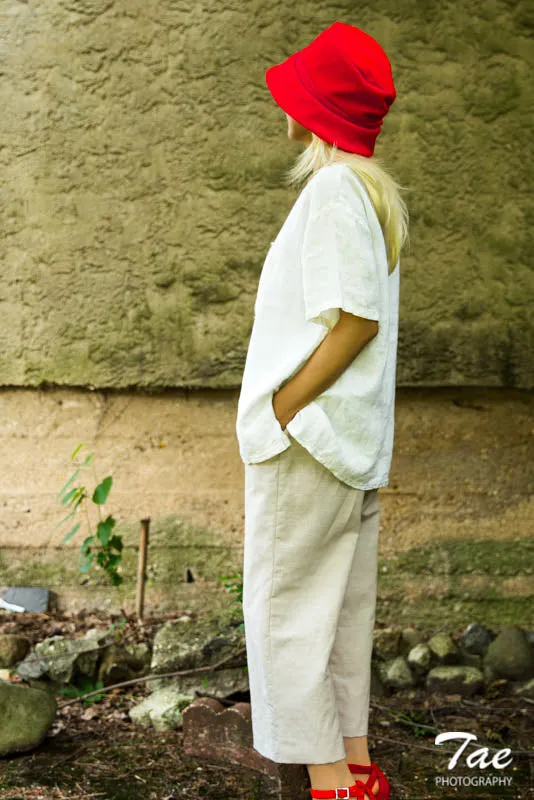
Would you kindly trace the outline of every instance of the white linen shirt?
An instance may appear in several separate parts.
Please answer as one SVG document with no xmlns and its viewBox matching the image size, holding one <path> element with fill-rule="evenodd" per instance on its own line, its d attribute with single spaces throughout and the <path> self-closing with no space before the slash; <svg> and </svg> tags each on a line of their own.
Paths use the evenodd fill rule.
<svg viewBox="0 0 534 800">
<path fill-rule="evenodd" d="M 267 255 L 261 273 L 254 310 L 254 317 L 238 403 L 236 429 L 241 459 L 246 464 L 263 462 L 291 446 L 290 434 L 340 480 L 360 490 L 387 486 L 393 450 L 400 260 L 389 276 L 385 243 L 378 217 L 363 184 L 347 164 L 335 163 L 321 167 L 301 191 Z M 302 367 L 339 319 L 339 309 L 379 322 L 379 330 L 336 381 L 300 410 L 283 430 L 274 413 L 272 395 Z"/>
</svg>

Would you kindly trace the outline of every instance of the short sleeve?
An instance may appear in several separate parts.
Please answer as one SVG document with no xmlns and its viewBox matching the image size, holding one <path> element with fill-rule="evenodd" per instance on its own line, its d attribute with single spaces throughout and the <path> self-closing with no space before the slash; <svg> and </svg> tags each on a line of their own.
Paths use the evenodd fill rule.
<svg viewBox="0 0 534 800">
<path fill-rule="evenodd" d="M 339 309 L 373 320 L 379 321 L 380 289 L 378 271 L 373 247 L 372 234 L 366 218 L 348 205 L 339 201 L 330 201 L 312 213 L 306 222 L 301 253 L 305 314 L 306 320 L 332 328 L 339 319 Z"/>
</svg>

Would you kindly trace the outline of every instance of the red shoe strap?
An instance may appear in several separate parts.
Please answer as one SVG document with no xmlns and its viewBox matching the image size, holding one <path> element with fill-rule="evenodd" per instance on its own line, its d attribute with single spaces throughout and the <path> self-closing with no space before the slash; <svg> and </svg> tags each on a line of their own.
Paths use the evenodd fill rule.
<svg viewBox="0 0 534 800">
<path fill-rule="evenodd" d="M 348 787 L 340 787 L 328 790 L 310 789 L 310 794 L 312 798 L 320 798 L 324 800 L 338 798 L 341 800 L 344 798 L 357 798 L 357 800 L 375 800 L 375 796 L 369 792 L 369 788 L 364 783 L 359 780 L 357 780 L 354 784 Z"/>
<path fill-rule="evenodd" d="M 379 787 L 377 794 L 384 794 L 389 788 L 389 781 L 374 761 L 369 765 L 363 765 L 351 763 L 347 764 L 352 773 L 363 773 L 371 775 L 364 784 L 372 789 L 377 779 Z M 373 793 L 373 797 L 375 798 L 378 796 Z"/>
<path fill-rule="evenodd" d="M 373 771 L 374 763 L 373 761 L 370 765 L 365 765 L 350 763 L 348 765 L 349 769 L 353 772 L 369 774 Z"/>
</svg>

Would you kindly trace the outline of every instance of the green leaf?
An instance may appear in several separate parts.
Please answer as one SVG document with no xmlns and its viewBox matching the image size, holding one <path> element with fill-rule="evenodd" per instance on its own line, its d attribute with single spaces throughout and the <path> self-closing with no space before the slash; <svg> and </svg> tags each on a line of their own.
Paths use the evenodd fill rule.
<svg viewBox="0 0 534 800">
<path fill-rule="evenodd" d="M 76 510 L 74 509 L 63 519 L 55 526 L 54 531 L 61 525 L 70 518 L 76 513 Z"/>
<path fill-rule="evenodd" d="M 59 492 L 57 496 L 58 500 L 61 496 L 61 495 L 73 481 L 77 476 L 80 472 L 80 469 L 77 469 L 64 485 L 60 491 Z"/>
<path fill-rule="evenodd" d="M 121 559 L 121 556 L 117 554 L 110 554 L 108 558 L 108 562 L 110 566 L 114 566 L 120 563 Z"/>
<path fill-rule="evenodd" d="M 108 516 L 105 521 L 100 521 L 97 526 L 97 537 L 104 547 L 105 547 L 108 543 L 112 534 L 112 530 L 116 523 L 115 519 L 111 516 Z"/>
<path fill-rule="evenodd" d="M 115 549 L 120 552 L 123 548 L 123 541 L 122 536 L 114 534 L 109 542 L 110 549 Z"/>
<path fill-rule="evenodd" d="M 83 443 L 80 443 L 75 449 L 71 455 L 71 459 L 74 459 L 76 455 L 83 446 Z"/>
<path fill-rule="evenodd" d="M 91 565 L 94 557 L 91 553 L 82 565 L 79 571 L 83 573 L 87 572 Z"/>
<path fill-rule="evenodd" d="M 81 522 L 78 522 L 66 535 L 63 539 L 63 543 L 64 543 L 74 536 L 74 534 L 78 531 L 81 526 Z"/>
<path fill-rule="evenodd" d="M 90 546 L 94 539 L 94 536 L 88 536 L 81 545 L 80 548 L 82 555 L 85 555 L 91 552 L 91 548 Z"/>
<path fill-rule="evenodd" d="M 107 632 L 112 633 L 118 626 L 123 627 L 126 623 L 126 619 L 123 617 L 117 622 L 112 623 L 108 628 Z M 116 635 L 120 635 L 118 631 Z"/>
<path fill-rule="evenodd" d="M 110 491 L 112 484 L 112 477 L 108 476 L 95 488 L 92 499 L 95 503 L 99 505 L 103 505 L 106 501 Z"/>
<path fill-rule="evenodd" d="M 73 498 L 76 506 L 80 503 L 84 493 L 84 487 L 78 487 L 73 489 L 64 496 L 61 501 L 62 505 L 67 505 Z"/>
</svg>

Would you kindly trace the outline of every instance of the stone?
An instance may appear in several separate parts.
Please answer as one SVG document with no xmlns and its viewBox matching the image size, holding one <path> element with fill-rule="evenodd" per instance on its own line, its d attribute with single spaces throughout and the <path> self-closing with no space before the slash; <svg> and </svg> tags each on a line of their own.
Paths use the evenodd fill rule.
<svg viewBox="0 0 534 800">
<path fill-rule="evenodd" d="M 373 654 L 379 658 L 385 660 L 394 658 L 400 654 L 402 636 L 402 632 L 398 629 L 391 627 L 386 628 L 375 628 L 373 634 Z"/>
<path fill-rule="evenodd" d="M 534 653 L 523 630 L 516 626 L 508 626 L 502 630 L 490 644 L 484 657 L 484 665 L 498 676 L 512 680 L 523 680 L 534 677 Z"/>
<path fill-rule="evenodd" d="M 149 670 L 152 656 L 151 648 L 145 643 L 135 643 L 133 644 L 126 644 L 125 649 L 140 666 L 140 668 L 146 668 L 147 672 Z"/>
<path fill-rule="evenodd" d="M 494 671 L 494 669 L 490 665 L 482 663 L 482 671 L 484 676 L 485 684 L 489 685 L 501 679 L 500 675 Z"/>
<path fill-rule="evenodd" d="M 197 699 L 183 711 L 183 728 L 184 756 L 199 761 L 204 760 L 208 763 L 230 764 L 256 772 L 262 779 L 263 792 L 260 796 L 274 797 L 278 800 L 309 800 L 309 778 L 305 764 L 287 764 L 275 762 L 262 756 L 253 746 L 253 739 L 251 721 L 251 704 L 239 702 L 226 709 L 217 699 L 204 697 Z M 258 796 L 254 791 L 254 797 Z"/>
<path fill-rule="evenodd" d="M 246 651 L 244 631 L 235 625 L 214 618 L 196 623 L 190 622 L 186 625 L 178 620 L 171 620 L 164 624 L 157 632 L 154 639 L 151 668 L 153 674 L 186 670 L 213 665 L 228 657 L 227 666 L 220 669 L 169 678 L 154 679 L 150 681 L 150 688 L 153 692 L 173 684 L 183 695 L 209 695 L 214 698 L 223 699 L 235 693 L 249 691 L 248 676 L 246 669 Z"/>
<path fill-rule="evenodd" d="M 519 696 L 528 698 L 534 700 L 534 678 L 532 678 L 525 682 L 520 684 L 514 688 L 514 694 Z"/>
<path fill-rule="evenodd" d="M 91 647 L 85 647 L 85 645 L 78 645 L 80 650 L 79 654 L 75 660 L 76 672 L 89 677 L 93 677 L 96 673 L 98 662 L 101 660 L 103 652 L 103 646 L 107 640 L 108 634 L 96 629 L 87 630 L 83 639 L 74 641 L 81 641 L 89 643 Z"/>
<path fill-rule="evenodd" d="M 5 668 L 13 666 L 24 658 L 31 646 L 30 640 L 25 636 L 17 634 L 2 634 L 0 637 L 0 667 Z"/>
<path fill-rule="evenodd" d="M 170 686 L 152 693 L 139 704 L 130 709 L 129 715 L 133 722 L 146 727 L 152 726 L 159 731 L 166 731 L 182 728 L 182 711 L 193 702 L 194 697 L 183 695 L 174 687 Z"/>
<path fill-rule="evenodd" d="M 423 642 L 425 637 L 422 631 L 419 630 L 414 627 L 407 627 L 401 632 L 400 655 L 407 656 L 410 651 L 419 644 Z"/>
<path fill-rule="evenodd" d="M 414 677 L 407 662 L 404 657 L 400 656 L 389 660 L 378 665 L 380 679 L 385 686 L 398 690 L 414 687 L 415 683 Z"/>
<path fill-rule="evenodd" d="M 459 648 L 459 663 L 463 665 L 473 666 L 483 671 L 483 658 L 481 655 L 465 651 L 461 648 Z"/>
<path fill-rule="evenodd" d="M 47 676 L 52 680 L 70 684 L 76 671 L 88 675 L 93 675 L 88 666 L 95 663 L 97 656 L 94 652 L 95 643 L 93 637 L 70 640 L 60 635 L 49 637 L 35 645 L 33 652 L 17 666 L 17 672 L 20 677 L 37 679 Z"/>
<path fill-rule="evenodd" d="M 462 665 L 440 665 L 432 668 L 427 675 L 426 686 L 429 691 L 445 694 L 459 694 L 463 696 L 470 696 L 483 688 L 484 684 L 484 676 L 481 671 L 474 667 Z"/>
<path fill-rule="evenodd" d="M 38 746 L 45 737 L 54 720 L 57 707 L 56 700 L 49 693 L 36 689 L 0 681 L 0 756 L 31 750 Z"/>
<path fill-rule="evenodd" d="M 428 645 L 424 643 L 420 643 L 411 649 L 407 656 L 407 663 L 418 676 L 422 675 L 428 671 L 431 665 L 432 657 L 431 651 Z"/>
<path fill-rule="evenodd" d="M 111 644 L 105 649 L 98 669 L 97 678 L 106 686 L 136 678 L 149 673 L 150 670 L 149 663 L 141 651 L 133 652 L 125 646 L 120 644 Z"/>
<path fill-rule="evenodd" d="M 23 608 L 25 612 L 33 612 L 40 613 L 47 612 L 49 607 L 49 589 L 38 587 L 22 587 L 17 587 L 2 587 L 2 599 L 9 603 Z"/>
<path fill-rule="evenodd" d="M 388 696 L 391 692 L 390 688 L 384 686 L 381 680 L 378 665 L 376 661 L 372 660 L 371 664 L 370 683 L 370 697 L 380 698 Z"/>
<path fill-rule="evenodd" d="M 454 664 L 459 662 L 459 651 L 457 646 L 450 634 L 442 633 L 437 633 L 429 639 L 428 646 L 436 660 L 441 664 Z"/>
<path fill-rule="evenodd" d="M 457 643 L 459 647 L 467 653 L 483 656 L 492 640 L 495 638 L 495 633 L 484 625 L 478 622 L 474 622 L 467 626 L 459 638 Z"/>
</svg>

